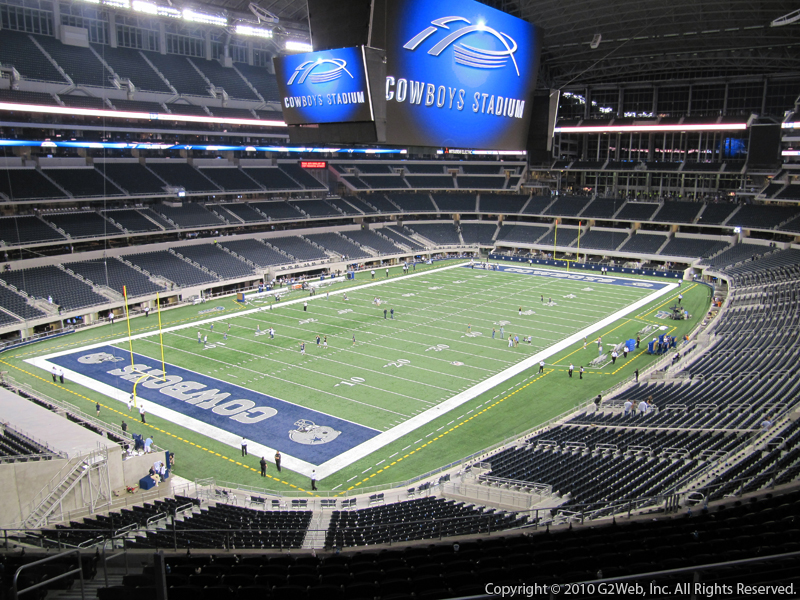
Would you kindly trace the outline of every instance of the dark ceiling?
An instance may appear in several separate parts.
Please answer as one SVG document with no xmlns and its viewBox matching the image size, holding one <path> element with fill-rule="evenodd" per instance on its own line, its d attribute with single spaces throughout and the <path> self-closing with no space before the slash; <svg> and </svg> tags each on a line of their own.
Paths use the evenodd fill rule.
<svg viewBox="0 0 800 600">
<path fill-rule="evenodd" d="M 797 2 L 776 0 L 481 0 L 486 4 L 543 27 L 543 57 L 540 81 L 542 87 L 564 88 L 586 85 L 659 82 L 772 75 L 785 75 L 795 78 L 800 74 L 800 22 L 780 27 L 770 27 L 771 22 L 798 9 Z M 286 21 L 307 26 L 308 14 L 306 0 L 259 0 L 258 5 Z M 210 4 L 246 13 L 249 0 L 210 0 Z M 596 33 L 603 36 L 596 50 L 589 46 Z"/>
</svg>

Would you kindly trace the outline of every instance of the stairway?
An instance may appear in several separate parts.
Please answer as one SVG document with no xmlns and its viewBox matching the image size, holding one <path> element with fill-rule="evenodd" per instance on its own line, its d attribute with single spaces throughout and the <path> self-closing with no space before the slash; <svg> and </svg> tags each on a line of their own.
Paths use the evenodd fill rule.
<svg viewBox="0 0 800 600">
<path fill-rule="evenodd" d="M 60 504 L 61 500 L 75 488 L 81 480 L 87 476 L 91 469 L 107 461 L 107 455 L 97 452 L 81 458 L 74 464 L 65 466 L 37 496 L 42 498 L 25 520 L 25 527 L 32 529 L 40 528 L 46 525 L 48 518 Z M 48 493 L 48 489 L 53 490 Z"/>
<path fill-rule="evenodd" d="M 79 580 L 74 584 L 70 590 L 50 590 L 47 595 L 48 600 L 88 600 L 97 598 L 97 590 L 106 587 L 106 578 L 104 573 L 102 564 L 98 564 L 98 572 L 94 579 L 88 580 L 84 579 L 84 592 L 82 595 Z M 108 575 L 108 587 L 121 586 L 124 574 L 124 569 L 118 567 L 110 569 Z M 115 564 L 120 565 L 119 560 Z"/>
<path fill-rule="evenodd" d="M 328 510 L 317 510 L 312 517 L 311 522 L 303 542 L 302 549 L 315 549 L 319 550 L 324 548 L 326 534 L 332 517 L 332 511 Z"/>
</svg>

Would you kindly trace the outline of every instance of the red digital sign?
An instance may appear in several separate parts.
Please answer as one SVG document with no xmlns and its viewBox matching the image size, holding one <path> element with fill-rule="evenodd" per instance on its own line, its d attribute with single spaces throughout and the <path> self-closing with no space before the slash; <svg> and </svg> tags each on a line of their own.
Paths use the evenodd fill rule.
<svg viewBox="0 0 800 600">
<path fill-rule="evenodd" d="M 305 169 L 327 169 L 327 161 L 301 161 L 300 166 Z"/>
</svg>

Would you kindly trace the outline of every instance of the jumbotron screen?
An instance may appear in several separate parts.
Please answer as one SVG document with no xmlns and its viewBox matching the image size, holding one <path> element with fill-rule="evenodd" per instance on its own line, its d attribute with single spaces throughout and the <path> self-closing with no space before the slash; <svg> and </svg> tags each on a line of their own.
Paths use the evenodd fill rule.
<svg viewBox="0 0 800 600">
<path fill-rule="evenodd" d="M 276 57 L 274 63 L 284 119 L 288 125 L 373 121 L 373 114 L 363 47 L 353 47 Z"/>
<path fill-rule="evenodd" d="M 538 71 L 541 41 L 539 29 L 527 22 L 472 0 L 392 0 L 386 3 L 386 56 L 387 144 L 402 145 L 515 150 L 525 148 L 531 111 L 531 100 Z"/>
</svg>

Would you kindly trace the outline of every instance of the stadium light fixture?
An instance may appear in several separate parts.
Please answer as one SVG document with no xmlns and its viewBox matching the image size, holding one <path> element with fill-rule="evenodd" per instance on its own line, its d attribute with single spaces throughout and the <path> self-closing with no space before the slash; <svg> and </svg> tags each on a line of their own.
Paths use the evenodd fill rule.
<svg viewBox="0 0 800 600">
<path fill-rule="evenodd" d="M 308 43 L 290 40 L 287 40 L 285 44 L 285 50 L 289 51 L 300 52 L 311 52 L 313 49 L 312 45 Z"/>
<path fill-rule="evenodd" d="M 236 34 L 246 36 L 251 36 L 271 39 L 273 36 L 273 30 L 245 25 L 239 24 L 236 25 L 234 30 Z"/>
<path fill-rule="evenodd" d="M 158 15 L 159 6 L 155 3 L 147 2 L 143 0 L 134 0 L 131 7 L 134 11 L 154 15 Z"/>
<path fill-rule="evenodd" d="M 103 0 L 102 3 L 103 5 L 118 8 L 130 9 L 131 5 L 129 0 Z"/>
<path fill-rule="evenodd" d="M 127 111 L 117 111 L 111 110 L 23 104 L 0 102 L 0 110 L 7 110 L 21 112 L 29 112 L 43 114 L 76 115 L 98 117 L 137 119 L 141 120 L 187 122 L 195 123 L 245 125 L 259 127 L 286 127 L 285 122 L 276 120 L 242 119 L 234 118 L 212 117 L 196 115 L 181 115 L 161 113 L 151 113 Z"/>
<path fill-rule="evenodd" d="M 167 6 L 158 6 L 157 13 L 160 16 L 175 18 L 181 18 L 182 14 L 180 10 Z"/>
<path fill-rule="evenodd" d="M 555 127 L 554 133 L 610 133 L 663 132 L 711 131 L 738 131 L 747 129 L 747 122 L 740 123 L 721 123 L 699 124 L 663 125 L 643 125 L 577 126 Z"/>
<path fill-rule="evenodd" d="M 227 26 L 228 23 L 227 18 L 216 15 L 201 12 L 190 9 L 184 9 L 182 13 L 183 19 L 191 22 L 195 22 L 205 24 L 221 26 Z"/>
</svg>

